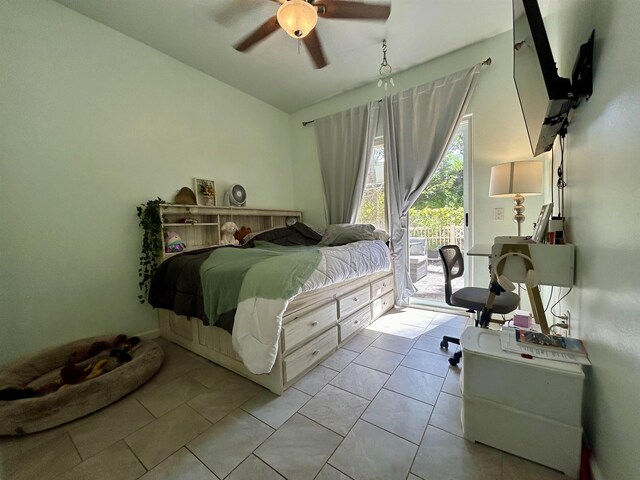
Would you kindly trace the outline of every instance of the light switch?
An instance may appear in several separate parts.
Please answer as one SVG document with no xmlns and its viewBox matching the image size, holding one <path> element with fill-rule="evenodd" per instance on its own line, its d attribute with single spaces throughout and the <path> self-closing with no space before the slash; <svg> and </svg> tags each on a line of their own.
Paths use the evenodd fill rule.
<svg viewBox="0 0 640 480">
<path fill-rule="evenodd" d="M 494 221 L 503 221 L 504 219 L 504 209 L 502 208 L 494 208 L 493 213 L 493 217 Z"/>
</svg>

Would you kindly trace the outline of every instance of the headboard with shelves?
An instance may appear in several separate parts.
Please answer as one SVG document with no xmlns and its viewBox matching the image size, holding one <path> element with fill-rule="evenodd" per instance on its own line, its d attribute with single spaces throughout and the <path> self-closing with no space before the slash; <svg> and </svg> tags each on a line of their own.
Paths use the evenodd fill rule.
<svg viewBox="0 0 640 480">
<path fill-rule="evenodd" d="M 175 231 L 182 239 L 186 246 L 187 251 L 218 245 L 220 241 L 220 228 L 225 222 L 232 221 L 240 227 L 249 227 L 254 233 L 274 227 L 283 227 L 294 220 L 297 222 L 302 221 L 302 212 L 291 210 L 282 210 L 260 209 L 241 207 L 212 207 L 195 205 L 159 204 L 163 233 L 163 252 L 161 261 L 176 253 L 165 253 L 165 231 Z"/>
</svg>

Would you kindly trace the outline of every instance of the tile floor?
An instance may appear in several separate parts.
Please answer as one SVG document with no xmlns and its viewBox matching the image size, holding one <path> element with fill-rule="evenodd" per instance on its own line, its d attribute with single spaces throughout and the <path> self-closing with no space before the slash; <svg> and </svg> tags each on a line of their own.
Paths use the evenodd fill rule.
<svg viewBox="0 0 640 480">
<path fill-rule="evenodd" d="M 0 479 L 98 480 L 102 479 L 269 480 L 375 480 L 458 480 L 477 479 L 500 480 L 552 480 L 565 478 L 562 474 L 483 445 L 464 441 L 460 421 L 459 369 L 448 366 L 446 353 L 440 350 L 438 337 L 444 333 L 458 335 L 468 322 L 465 317 L 414 309 L 397 309 L 380 318 L 279 397 L 261 387 L 161 339 L 166 355 L 162 369 L 147 384 L 118 402 L 94 414 L 49 431 L 18 438 L 0 436 Z"/>
</svg>

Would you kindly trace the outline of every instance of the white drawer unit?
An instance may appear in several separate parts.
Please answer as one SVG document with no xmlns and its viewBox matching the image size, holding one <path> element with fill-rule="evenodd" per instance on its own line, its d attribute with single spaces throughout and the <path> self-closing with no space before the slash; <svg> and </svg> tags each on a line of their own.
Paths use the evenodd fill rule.
<svg viewBox="0 0 640 480">
<path fill-rule="evenodd" d="M 363 308 L 350 316 L 339 323 L 339 334 L 340 343 L 344 342 L 348 338 L 357 331 L 367 326 L 371 320 L 371 312 L 370 308 Z"/>
<path fill-rule="evenodd" d="M 374 300 L 371 305 L 372 317 L 372 321 L 377 319 L 384 313 L 390 309 L 394 306 L 394 292 L 390 291 L 381 297 Z"/>
<path fill-rule="evenodd" d="M 371 298 L 375 298 L 381 296 L 381 295 L 390 291 L 393 289 L 393 274 L 389 274 L 389 275 L 377 281 L 371 283 Z"/>
<path fill-rule="evenodd" d="M 326 332 L 284 358 L 284 367 L 285 383 L 289 382 L 305 371 L 319 362 L 324 357 L 330 353 L 338 347 L 338 328 L 335 326 Z"/>
<path fill-rule="evenodd" d="M 462 400 L 462 421 L 464 438 L 482 443 L 564 472 L 569 478 L 577 478 L 580 460 L 582 430 L 581 414 L 584 374 L 579 365 L 536 358 L 523 358 L 518 354 L 502 351 L 499 332 L 469 326 L 460 337 L 463 350 L 463 374 L 461 378 Z"/>
<path fill-rule="evenodd" d="M 371 298 L 370 291 L 370 286 L 368 285 L 362 287 L 338 298 L 338 303 L 339 317 L 342 319 L 369 302 Z"/>
<path fill-rule="evenodd" d="M 283 346 L 283 353 L 288 353 L 298 346 L 337 322 L 337 309 L 335 301 L 332 301 L 319 308 L 310 310 L 305 313 L 295 314 L 284 318 L 284 324 L 282 338 Z"/>
</svg>

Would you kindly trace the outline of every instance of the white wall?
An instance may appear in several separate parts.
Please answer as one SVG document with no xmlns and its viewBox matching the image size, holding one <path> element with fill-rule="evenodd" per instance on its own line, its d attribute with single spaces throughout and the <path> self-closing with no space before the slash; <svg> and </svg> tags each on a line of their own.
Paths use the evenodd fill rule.
<svg viewBox="0 0 640 480">
<path fill-rule="evenodd" d="M 640 44 L 640 3 L 635 0 L 596 0 L 594 13 L 596 34 L 594 72 L 594 92 L 591 99 L 576 110 L 567 138 L 566 166 L 567 170 L 566 208 L 570 234 L 577 247 L 576 286 L 562 308 L 571 311 L 572 334 L 584 339 L 593 366 L 589 372 L 586 395 L 585 429 L 594 448 L 594 457 L 600 474 L 597 479 L 637 479 L 640 471 L 640 409 L 640 381 L 637 373 L 640 369 L 640 268 L 640 225 L 634 210 L 640 203 L 640 163 L 637 156 L 640 151 L 640 70 L 638 48 Z M 557 47 L 560 69 L 572 65 L 575 45 L 586 39 L 586 33 L 593 24 L 587 14 L 584 1 L 572 0 L 573 7 L 559 14 L 560 28 L 565 27 L 565 42 Z"/>
<path fill-rule="evenodd" d="M 216 179 L 219 192 L 233 182 L 246 185 L 249 206 L 291 208 L 294 204 L 288 115 L 86 17 L 53 2 L 0 0 L 0 245 L 0 365 L 41 348 L 76 338 L 106 333 L 136 333 L 158 327 L 152 308 L 138 304 L 137 268 L 141 237 L 134 206 L 159 196 L 172 202 L 176 189 L 192 185 L 194 176 Z"/>
</svg>

